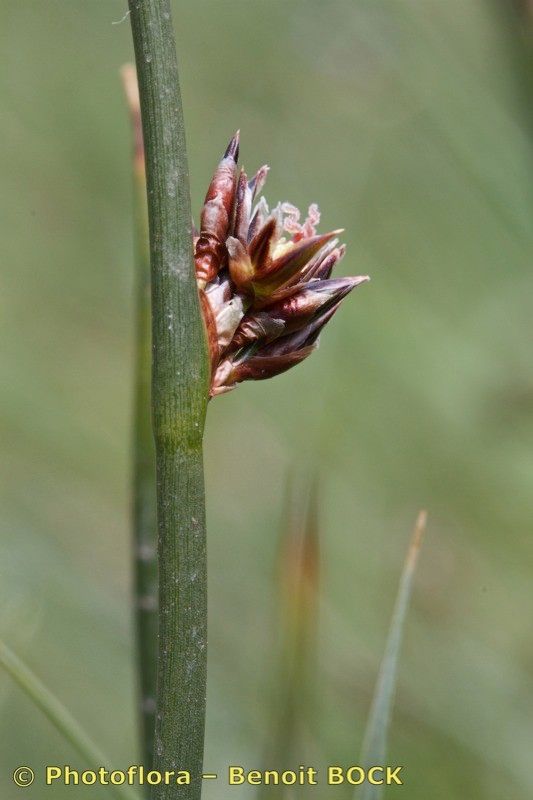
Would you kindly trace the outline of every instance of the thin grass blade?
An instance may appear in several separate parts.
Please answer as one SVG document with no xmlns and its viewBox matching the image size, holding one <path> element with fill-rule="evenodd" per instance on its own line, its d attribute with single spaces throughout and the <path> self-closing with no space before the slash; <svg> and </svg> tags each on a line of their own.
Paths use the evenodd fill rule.
<svg viewBox="0 0 533 800">
<path fill-rule="evenodd" d="M 361 765 L 367 768 L 374 766 L 384 766 L 387 755 L 387 743 L 397 678 L 399 657 L 402 641 L 404 628 L 412 591 L 413 581 L 419 553 L 427 522 L 427 513 L 422 510 L 419 514 L 415 525 L 402 573 L 384 654 L 381 664 L 370 711 L 362 748 Z M 357 794 L 358 800 L 379 800 L 383 793 L 383 786 L 375 785 L 365 782 Z"/>
<path fill-rule="evenodd" d="M 133 199 L 135 246 L 136 322 L 135 326 L 134 373 L 134 406 L 132 440 L 133 462 L 132 546 L 134 553 L 134 595 L 139 707 L 143 764 L 148 769 L 152 767 L 155 725 L 158 620 L 158 586 L 155 451 L 151 418 L 151 340 L 150 258 L 146 190 L 146 176 L 139 94 L 135 66 L 127 64 L 120 69 L 130 114 L 133 145 Z"/>
<path fill-rule="evenodd" d="M 289 484 L 280 536 L 277 577 L 278 593 L 278 616 L 276 628 L 280 633 L 275 698 L 272 704 L 273 711 L 265 757 L 265 768 L 282 770 L 293 768 L 295 763 L 302 763 L 309 727 L 309 714 L 312 703 L 316 650 L 316 632 L 318 612 L 319 554 L 318 490 L 316 479 L 310 487 L 294 486 L 294 481 Z M 258 797 L 282 799 L 294 796 L 294 787 L 269 785 L 260 788 Z"/>
<path fill-rule="evenodd" d="M 5 643 L 0 640 L 0 664 L 26 694 L 85 761 L 88 768 L 97 770 L 109 762 L 58 698 L 53 695 L 40 680 Z M 138 794 L 130 787 L 109 785 L 109 793 L 119 800 L 138 800 Z"/>
</svg>

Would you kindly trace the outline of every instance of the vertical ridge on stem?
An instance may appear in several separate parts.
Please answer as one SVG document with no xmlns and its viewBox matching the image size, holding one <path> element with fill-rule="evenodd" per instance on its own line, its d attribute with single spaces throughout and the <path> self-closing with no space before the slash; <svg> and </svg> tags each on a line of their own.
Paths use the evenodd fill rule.
<svg viewBox="0 0 533 800">
<path fill-rule="evenodd" d="M 200 799 L 205 719 L 207 624 L 205 518 L 202 441 L 209 386 L 209 363 L 194 271 L 188 172 L 175 43 L 169 0 L 129 0 L 140 94 L 146 162 L 150 237 L 153 366 L 152 371 L 152 410 L 156 450 L 159 582 L 159 638 L 154 768 L 159 771 L 184 770 L 191 773 L 191 784 L 153 786 L 153 800 L 196 800 Z"/>
</svg>

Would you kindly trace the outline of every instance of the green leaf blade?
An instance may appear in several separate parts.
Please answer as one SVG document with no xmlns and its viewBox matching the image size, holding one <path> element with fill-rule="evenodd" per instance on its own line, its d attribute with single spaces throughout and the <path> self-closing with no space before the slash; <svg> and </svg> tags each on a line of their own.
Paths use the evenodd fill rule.
<svg viewBox="0 0 533 800">
<path fill-rule="evenodd" d="M 361 756 L 361 765 L 366 769 L 372 766 L 385 766 L 387 755 L 387 745 L 397 678 L 399 658 L 407 614 L 409 608 L 414 576 L 427 521 L 427 513 L 422 510 L 419 514 L 415 525 L 401 576 L 385 649 L 376 684 L 364 738 Z M 366 781 L 357 795 L 360 800 L 379 800 L 383 795 L 383 785 L 374 785 Z"/>
</svg>

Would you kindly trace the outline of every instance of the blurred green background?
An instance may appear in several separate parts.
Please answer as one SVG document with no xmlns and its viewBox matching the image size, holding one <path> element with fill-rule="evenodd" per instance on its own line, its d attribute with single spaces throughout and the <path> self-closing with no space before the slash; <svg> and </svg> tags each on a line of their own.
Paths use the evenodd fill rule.
<svg viewBox="0 0 533 800">
<path fill-rule="evenodd" d="M 188 136 L 193 205 L 198 209 L 211 172 L 235 127 L 242 130 L 241 159 L 248 171 L 267 161 L 272 167 L 266 191 L 268 201 L 320 202 L 324 229 L 344 226 L 349 249 L 341 270 L 348 274 L 370 274 L 373 282 L 350 297 L 323 337 L 320 351 L 302 366 L 268 383 L 246 384 L 210 406 L 206 442 L 210 569 L 210 659 L 206 769 L 223 772 L 228 763 L 258 767 L 267 742 L 273 661 L 274 566 L 284 484 L 289 466 L 317 462 L 322 476 L 322 593 L 317 699 L 301 763 L 355 763 L 408 537 L 418 509 L 426 506 L 430 520 L 405 638 L 389 761 L 405 765 L 406 788 L 386 791 L 415 800 L 525 800 L 533 795 L 532 475 L 533 417 L 530 128 L 527 64 L 518 26 L 494 4 L 480 0 L 183 0 L 174 4 Z M 2 0 L 0 12 L 0 234 L 2 261 L 0 294 L 2 478 L 1 482 L 0 635 L 65 702 L 119 769 L 136 762 L 129 538 L 133 293 L 129 126 L 117 70 L 132 54 L 123 0 Z M 19 764 L 83 764 L 4 674 L 0 676 L 0 792 L 3 799 L 45 797 L 40 785 L 22 792 L 9 776 Z M 253 797 L 254 789 L 206 785 L 205 797 Z M 53 797 L 108 796 L 92 789 L 52 789 Z M 321 789 L 309 795 L 345 797 L 339 789 Z"/>
</svg>

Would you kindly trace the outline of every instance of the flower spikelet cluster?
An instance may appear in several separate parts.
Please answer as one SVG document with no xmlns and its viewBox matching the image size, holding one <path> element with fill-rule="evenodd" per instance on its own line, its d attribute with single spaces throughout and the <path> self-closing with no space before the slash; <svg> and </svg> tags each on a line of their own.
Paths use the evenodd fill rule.
<svg viewBox="0 0 533 800">
<path fill-rule="evenodd" d="M 271 210 L 261 194 L 269 168 L 262 166 L 250 180 L 243 170 L 238 171 L 239 136 L 238 132 L 230 142 L 213 176 L 201 211 L 200 228 L 194 234 L 195 267 L 203 316 L 207 332 L 211 365 L 211 396 L 230 391 L 241 381 L 265 379 L 283 372 L 304 360 L 317 347 L 320 331 L 335 313 L 345 296 L 355 287 L 368 280 L 367 276 L 331 278 L 332 270 L 345 253 L 345 246 L 339 243 L 340 229 L 322 235 L 316 232 L 321 216 L 317 205 L 311 205 L 303 222 L 299 209 L 284 201 Z"/>
</svg>

